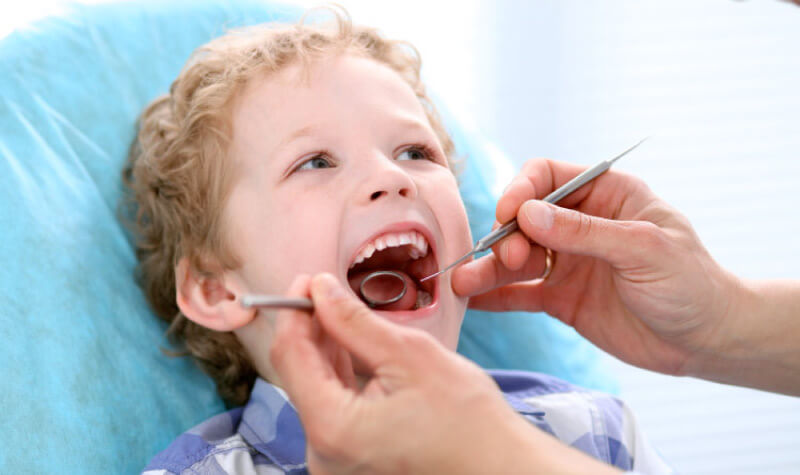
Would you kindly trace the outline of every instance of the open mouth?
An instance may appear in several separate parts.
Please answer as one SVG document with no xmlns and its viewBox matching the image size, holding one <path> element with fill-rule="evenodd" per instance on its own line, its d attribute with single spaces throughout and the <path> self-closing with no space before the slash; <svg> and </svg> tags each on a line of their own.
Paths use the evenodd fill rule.
<svg viewBox="0 0 800 475">
<path fill-rule="evenodd" d="M 354 258 L 349 268 L 347 275 L 349 284 L 358 297 L 370 304 L 360 293 L 361 281 L 371 273 L 377 271 L 392 271 L 401 276 L 406 284 L 406 293 L 400 300 L 386 305 L 376 306 L 378 310 L 397 311 L 410 311 L 432 306 L 437 296 L 437 278 L 420 283 L 420 279 L 437 271 L 438 267 L 432 248 L 423 234 L 415 231 L 385 233 L 365 244 Z M 370 283 L 370 298 L 374 300 L 385 301 L 398 294 L 399 286 L 396 279 L 372 279 Z"/>
</svg>

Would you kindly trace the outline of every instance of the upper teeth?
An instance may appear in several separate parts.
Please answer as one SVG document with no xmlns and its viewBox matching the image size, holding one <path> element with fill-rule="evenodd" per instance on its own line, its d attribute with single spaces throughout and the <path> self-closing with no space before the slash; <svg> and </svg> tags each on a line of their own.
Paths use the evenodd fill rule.
<svg viewBox="0 0 800 475">
<path fill-rule="evenodd" d="M 405 245 L 412 245 L 409 252 L 411 259 L 417 259 L 426 255 L 428 251 L 428 243 L 424 236 L 420 233 L 415 231 L 408 231 L 410 232 L 392 233 L 383 234 L 372 241 L 366 244 L 356 256 L 353 262 L 350 266 L 351 268 L 369 258 L 376 252 L 391 247 L 397 247 Z"/>
</svg>

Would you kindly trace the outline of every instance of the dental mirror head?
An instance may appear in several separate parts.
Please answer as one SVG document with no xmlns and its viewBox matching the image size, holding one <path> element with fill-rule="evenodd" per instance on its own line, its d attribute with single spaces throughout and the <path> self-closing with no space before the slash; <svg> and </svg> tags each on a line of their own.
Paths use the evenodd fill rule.
<svg viewBox="0 0 800 475">
<path fill-rule="evenodd" d="M 399 301 L 406 295 L 407 289 L 407 284 L 403 276 L 393 271 L 382 270 L 369 273 L 361 282 L 359 286 L 359 292 L 363 300 L 372 308 L 388 305 Z"/>
<path fill-rule="evenodd" d="M 400 301 L 406 294 L 408 289 L 406 281 L 401 274 L 393 271 L 381 270 L 369 273 L 364 277 L 359 286 L 359 293 L 363 301 L 371 308 L 375 308 L 391 304 Z M 240 298 L 240 304 L 247 308 L 289 308 L 309 311 L 313 311 L 313 302 L 306 298 L 290 298 L 281 296 L 263 295 L 245 295 Z"/>
</svg>

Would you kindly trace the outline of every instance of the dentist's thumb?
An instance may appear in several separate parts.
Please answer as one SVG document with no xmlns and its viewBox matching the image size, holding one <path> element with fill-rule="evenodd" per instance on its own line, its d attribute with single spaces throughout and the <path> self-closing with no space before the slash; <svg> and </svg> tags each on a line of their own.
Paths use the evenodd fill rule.
<svg viewBox="0 0 800 475">
<path fill-rule="evenodd" d="M 318 318 L 325 331 L 350 353 L 373 369 L 381 366 L 399 354 L 403 354 L 402 337 L 408 330 L 397 326 L 378 316 L 354 295 L 350 292 L 331 274 L 321 274 L 314 277 L 311 282 L 311 293 Z"/>
<path fill-rule="evenodd" d="M 633 258 L 641 257 L 644 253 L 641 238 L 644 234 L 659 230 L 655 224 L 644 221 L 621 221 L 602 218 L 560 207 L 538 200 L 529 200 L 520 207 L 517 216 L 518 225 L 523 233 L 531 240 L 540 245 L 558 252 L 595 257 L 606 261 L 613 265 L 622 264 Z"/>
</svg>

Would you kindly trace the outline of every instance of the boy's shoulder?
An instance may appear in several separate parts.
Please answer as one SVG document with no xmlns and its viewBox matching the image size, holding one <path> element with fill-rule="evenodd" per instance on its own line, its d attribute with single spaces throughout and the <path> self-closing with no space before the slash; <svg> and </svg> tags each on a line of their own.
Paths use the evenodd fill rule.
<svg viewBox="0 0 800 475">
<path fill-rule="evenodd" d="M 493 378 L 509 402 L 519 413 L 542 413 L 546 407 L 552 412 L 559 412 L 566 409 L 571 415 L 581 415 L 582 410 L 600 413 L 618 423 L 628 410 L 623 402 L 615 396 L 577 386 L 556 377 L 540 373 L 524 371 L 504 370 L 492 370 L 488 372 Z"/>
<path fill-rule="evenodd" d="M 178 437 L 169 447 L 155 457 L 145 469 L 147 475 L 162 475 L 186 473 L 225 474 L 306 473 L 305 455 L 306 441 L 297 413 L 282 390 L 258 378 L 246 406 L 213 417 Z M 535 425 L 566 443 L 600 460 L 625 470 L 634 469 L 651 473 L 670 473 L 669 468 L 652 449 L 637 428 L 631 413 L 621 401 L 613 396 L 580 388 L 557 378 L 538 373 L 493 370 L 489 371 L 513 409 Z"/>
<path fill-rule="evenodd" d="M 615 396 L 579 387 L 555 377 L 539 373 L 522 371 L 492 370 L 488 373 L 493 377 L 511 406 L 535 425 L 562 441 L 600 460 L 624 470 L 635 470 L 650 473 L 673 473 L 672 469 L 668 466 L 643 435 L 629 407 L 620 399 Z"/>
<path fill-rule="evenodd" d="M 186 473 L 221 474 L 263 474 L 306 473 L 305 454 L 305 437 L 297 414 L 283 391 L 261 379 L 257 379 L 246 405 L 212 417 L 181 435 L 164 450 L 151 460 L 142 473 L 149 475 L 166 475 Z"/>
</svg>

